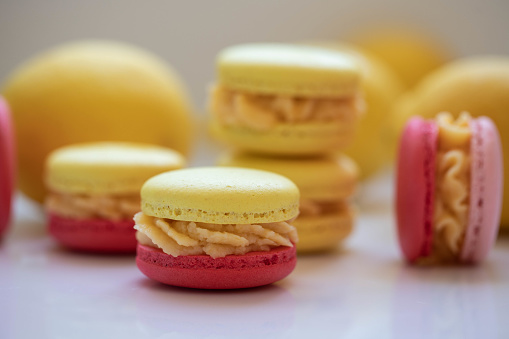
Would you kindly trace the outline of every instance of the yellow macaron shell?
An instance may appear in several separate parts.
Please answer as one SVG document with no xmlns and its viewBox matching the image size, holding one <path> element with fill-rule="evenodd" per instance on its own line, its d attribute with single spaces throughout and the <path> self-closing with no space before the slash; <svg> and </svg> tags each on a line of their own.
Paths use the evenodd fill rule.
<svg viewBox="0 0 509 339">
<path fill-rule="evenodd" d="M 297 218 L 292 224 L 297 228 L 299 236 L 299 242 L 297 247 L 298 253 L 305 253 L 323 251 L 329 250 L 337 246 L 343 240 L 350 235 L 353 229 L 355 214 L 353 207 L 349 207 L 345 212 L 319 216 L 302 216 Z"/>
<path fill-rule="evenodd" d="M 258 170 L 228 167 L 201 167 L 174 171 L 158 175 L 148 180 L 141 189 L 142 209 L 143 213 L 150 216 L 179 220 L 223 224 L 244 224 L 278 222 L 292 219 L 299 214 L 299 190 L 293 182 L 282 176 L 274 173 Z"/>
<path fill-rule="evenodd" d="M 451 59 L 451 51 L 435 37 L 426 32 L 413 29 L 409 27 L 372 27 L 354 37 L 353 42 L 358 46 L 381 59 L 395 71 L 408 89 L 414 86 L 425 76 Z"/>
<path fill-rule="evenodd" d="M 219 55 L 217 61 L 219 76 L 219 82 L 231 89 L 262 94 L 310 97 L 333 98 L 353 95 L 357 92 L 360 79 L 358 67 L 350 57 L 341 53 L 313 47 L 273 43 L 275 44 L 249 44 L 233 46 L 222 51 Z"/>
<path fill-rule="evenodd" d="M 98 142 L 94 143 L 77 144 L 57 149 L 50 154 L 46 162 L 45 181 L 48 188 L 55 191 L 67 193 L 102 194 L 118 194 L 139 192 L 144 182 L 149 178 L 159 173 L 185 167 L 185 159 L 178 152 L 162 147 L 146 144 L 115 142 Z"/>
<path fill-rule="evenodd" d="M 213 136 L 235 148 L 246 150 L 257 153 L 279 155 L 312 155 L 329 153 L 331 149 L 345 148 L 354 136 L 356 124 L 349 124 L 343 125 L 327 122 L 312 122 L 296 124 L 280 124 L 268 131 L 258 131 L 244 127 L 232 126 L 225 126 L 221 124 L 216 120 L 212 120 L 210 124 L 210 132 Z"/>
<path fill-rule="evenodd" d="M 224 154 L 218 161 L 218 165 L 223 166 L 228 166 L 250 168 L 268 171 L 283 175 L 293 181 L 298 187 L 303 198 L 318 200 L 318 201 L 339 200 L 345 199 L 352 195 L 355 189 L 358 177 L 358 169 L 356 164 L 348 157 L 343 155 L 333 156 L 306 158 L 298 158 L 272 157 L 260 156 L 243 153 Z"/>
</svg>

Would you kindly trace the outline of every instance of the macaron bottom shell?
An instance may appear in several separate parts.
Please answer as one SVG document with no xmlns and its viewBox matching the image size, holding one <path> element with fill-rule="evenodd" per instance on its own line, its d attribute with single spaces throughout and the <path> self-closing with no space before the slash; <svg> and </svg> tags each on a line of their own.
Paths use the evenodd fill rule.
<svg viewBox="0 0 509 339">
<path fill-rule="evenodd" d="M 256 287 L 271 284 L 284 278 L 292 272 L 296 265 L 296 247 L 277 247 L 267 252 L 250 252 L 244 255 L 231 255 L 215 259 L 206 255 L 182 256 L 175 257 L 167 254 L 156 248 L 138 244 L 136 263 L 141 272 L 151 279 L 168 285 L 191 288 L 206 289 L 235 289 Z"/>
<path fill-rule="evenodd" d="M 135 236 L 134 221 L 130 219 L 126 220 L 86 219 L 71 219 L 58 216 L 54 214 L 49 214 L 49 232 L 60 244 L 69 249 L 79 251 L 95 253 L 111 253 L 109 254 L 135 253 L 137 244 Z"/>
<path fill-rule="evenodd" d="M 299 217 L 292 223 L 297 229 L 299 237 L 299 242 L 297 246 L 297 252 L 300 254 L 332 250 L 352 232 L 354 220 L 354 213 L 341 213 L 322 216 L 303 216 Z"/>
<path fill-rule="evenodd" d="M 214 120 L 210 127 L 210 131 L 216 138 L 236 147 L 258 153 L 274 155 L 309 155 L 330 153 L 334 149 L 338 150 L 343 149 L 351 143 L 356 128 L 350 124 L 341 124 L 330 122 L 302 123 L 303 124 L 281 124 L 268 131 L 258 131 L 244 127 L 226 126 L 221 124 Z"/>
</svg>

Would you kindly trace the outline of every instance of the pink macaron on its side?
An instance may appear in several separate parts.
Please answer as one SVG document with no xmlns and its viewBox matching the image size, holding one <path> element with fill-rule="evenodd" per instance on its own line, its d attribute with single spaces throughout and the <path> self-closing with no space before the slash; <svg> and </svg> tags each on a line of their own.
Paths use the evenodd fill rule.
<svg viewBox="0 0 509 339">
<path fill-rule="evenodd" d="M 435 211 L 444 207 L 436 205 L 437 201 L 451 198 L 436 195 L 451 188 L 442 190 L 438 178 L 439 172 L 445 168 L 438 169 L 438 162 L 440 129 L 437 121 L 413 117 L 407 124 L 401 138 L 397 171 L 396 204 L 397 227 L 400 246 L 404 257 L 411 263 L 437 264 L 435 263 L 478 263 L 486 257 L 495 240 L 500 220 L 503 181 L 501 143 L 497 128 L 489 118 L 483 117 L 469 120 L 463 127 L 470 130 L 462 135 L 469 135 L 471 139 L 467 143 L 464 170 L 468 175 L 466 202 L 452 202 L 457 205 L 461 203 L 466 204 L 465 225 L 461 235 L 451 235 L 458 230 L 443 229 L 455 223 L 450 220 L 456 217 L 457 211 L 438 211 L 443 214 L 440 220 Z M 456 186 L 461 180 L 461 175 L 456 170 L 461 165 L 453 162 L 457 153 L 447 159 L 450 163 L 446 166 L 448 180 L 453 180 Z M 452 126 L 452 138 L 461 139 L 458 126 Z M 453 249 L 455 244 L 460 248 L 456 254 Z M 447 254 L 444 258 L 444 248 L 448 246 Z M 457 239 L 455 243 L 450 241 L 451 237 Z"/>
<path fill-rule="evenodd" d="M 6 101 L 0 95 L 0 237 L 4 234 L 9 224 L 10 219 L 12 198 L 14 188 L 15 174 L 14 135 L 9 107 Z"/>
</svg>

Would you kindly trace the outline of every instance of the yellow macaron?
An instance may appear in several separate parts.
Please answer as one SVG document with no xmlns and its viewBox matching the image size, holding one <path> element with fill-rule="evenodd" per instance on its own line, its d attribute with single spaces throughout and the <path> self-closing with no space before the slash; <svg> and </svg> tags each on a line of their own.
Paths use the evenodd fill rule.
<svg viewBox="0 0 509 339">
<path fill-rule="evenodd" d="M 140 189 L 145 181 L 156 174 L 181 168 L 186 164 L 183 156 L 173 150 L 153 145 L 121 142 L 97 142 L 65 146 L 54 151 L 47 157 L 45 172 L 45 182 L 49 193 L 45 202 L 49 218 L 48 223 L 50 232 L 57 241 L 68 248 L 82 251 L 115 253 L 136 251 L 136 244 L 133 216 L 140 211 Z"/>
<path fill-rule="evenodd" d="M 376 27 L 374 26 L 357 33 L 351 40 L 355 45 L 359 47 L 380 59 L 394 71 L 402 81 L 406 88 L 410 88 L 414 86 L 429 73 L 440 67 L 449 61 L 453 55 L 452 51 L 436 36 L 434 36 L 429 32 L 417 30 L 411 27 L 398 26 L 388 27 L 380 26 Z"/>
<path fill-rule="evenodd" d="M 19 189 L 30 198 L 42 203 L 47 192 L 43 183 L 44 161 L 54 149 L 77 143 L 104 141 L 119 141 L 155 144 L 177 150 L 184 155 L 188 154 L 193 140 L 194 118 L 184 85 L 172 67 L 150 52 L 129 44 L 113 41 L 85 40 L 66 43 L 39 54 L 23 64 L 0 86 L 0 90 L 10 105 L 14 121 L 17 148 Z"/>
<path fill-rule="evenodd" d="M 356 64 L 352 58 L 340 52 L 307 46 L 276 44 L 247 44 L 227 48 L 218 55 L 217 64 L 219 78 L 210 95 L 209 108 L 212 114 L 211 132 L 218 138 L 238 148 L 262 153 L 277 154 L 318 154 L 345 147 L 353 136 L 358 119 L 363 110 L 363 102 L 359 94 L 360 73 Z"/>
<path fill-rule="evenodd" d="M 358 167 L 349 157 L 342 155 L 337 155 L 325 157 L 307 158 L 287 158 L 265 157 L 243 153 L 224 154 L 217 163 L 222 166 L 232 166 L 259 169 L 274 172 L 286 176 L 296 184 L 301 192 L 300 209 L 300 214 L 293 224 L 297 229 L 299 236 L 299 243 L 297 249 L 299 253 L 327 250 L 337 245 L 351 233 L 353 226 L 355 213 L 353 206 L 347 201 L 355 191 L 358 178 Z"/>
</svg>

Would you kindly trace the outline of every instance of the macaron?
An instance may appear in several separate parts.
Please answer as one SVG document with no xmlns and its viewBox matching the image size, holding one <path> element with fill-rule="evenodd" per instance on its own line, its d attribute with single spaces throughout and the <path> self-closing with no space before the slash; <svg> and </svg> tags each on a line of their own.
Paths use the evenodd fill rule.
<svg viewBox="0 0 509 339">
<path fill-rule="evenodd" d="M 233 289 L 254 287 L 269 284 L 282 279 L 292 272 L 296 264 L 296 253 L 295 244 L 298 240 L 296 229 L 290 223 L 299 213 L 299 190 L 291 180 L 274 173 L 250 169 L 213 167 L 205 167 L 179 170 L 161 174 L 149 179 L 141 189 L 142 211 L 134 217 L 138 243 L 136 265 L 147 277 L 165 284 L 182 287 L 208 289 Z"/>
<path fill-rule="evenodd" d="M 359 93 L 360 79 L 360 71 L 354 59 L 339 51 L 328 50 L 310 46 L 279 44 L 250 44 L 234 46 L 223 50 L 217 58 L 218 81 L 210 91 L 209 109 L 211 113 L 211 132 L 217 138 L 239 149 L 266 154 L 284 154 L 307 155 L 328 153 L 332 150 L 345 148 L 353 137 L 356 125 L 364 108 L 364 103 Z"/>
<path fill-rule="evenodd" d="M 397 190 L 396 201 L 399 242 L 404 256 L 410 263 L 429 264 L 479 263 L 486 257 L 495 240 L 500 221 L 503 183 L 503 169 L 501 144 L 498 131 L 492 120 L 486 117 L 473 118 L 464 113 L 455 120 L 449 113 L 441 113 L 433 120 L 424 120 L 418 116 L 410 119 L 405 128 L 401 139 L 397 172 Z"/>
<path fill-rule="evenodd" d="M 117 142 L 98 142 L 70 145 L 53 151 L 46 160 L 45 183 L 49 192 L 45 202 L 49 218 L 49 231 L 58 242 L 69 249 L 93 252 L 108 252 L 112 253 L 135 252 L 137 244 L 135 234 L 133 218 L 134 214 L 140 211 L 140 189 L 145 181 L 156 174 L 181 168 L 185 165 L 185 160 L 177 151 L 153 145 Z"/>
<path fill-rule="evenodd" d="M 358 177 L 358 168 L 354 161 L 344 155 L 331 155 L 324 157 L 300 158 L 258 156 L 245 153 L 230 153 L 222 156 L 217 163 L 221 166 L 229 166 L 250 168 L 268 171 L 283 175 L 293 181 L 299 189 L 301 194 L 300 203 L 300 214 L 293 223 L 297 230 L 299 238 L 297 249 L 298 253 L 318 252 L 333 249 L 347 237 L 352 232 L 355 216 L 355 208 L 349 200 L 356 188 Z"/>
<path fill-rule="evenodd" d="M 13 128 L 11 120 L 11 116 L 9 107 L 6 101 L 0 96 L 0 237 L 4 234 L 9 224 L 10 218 L 12 197 L 14 188 L 15 165 L 14 156 L 14 141 Z"/>
</svg>

